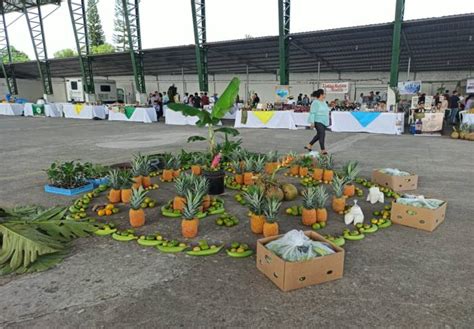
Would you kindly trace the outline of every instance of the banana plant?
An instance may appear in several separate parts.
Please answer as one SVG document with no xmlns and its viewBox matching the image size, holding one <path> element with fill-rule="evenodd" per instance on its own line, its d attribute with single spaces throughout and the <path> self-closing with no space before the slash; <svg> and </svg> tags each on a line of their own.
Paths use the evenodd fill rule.
<svg viewBox="0 0 474 329">
<path fill-rule="evenodd" d="M 211 112 L 202 109 L 189 106 L 184 104 L 172 103 L 168 105 L 168 108 L 176 112 L 180 112 L 185 116 L 190 116 L 197 117 L 199 120 L 195 123 L 199 127 L 208 127 L 208 132 L 207 137 L 199 136 L 192 136 L 188 138 L 188 142 L 201 141 L 208 141 L 209 147 L 209 151 L 212 155 L 216 155 L 216 134 L 220 133 L 235 136 L 239 135 L 238 130 L 228 127 L 216 127 L 224 116 L 233 106 L 239 91 L 240 81 L 238 78 L 234 77 L 231 81 L 214 106 Z"/>
</svg>

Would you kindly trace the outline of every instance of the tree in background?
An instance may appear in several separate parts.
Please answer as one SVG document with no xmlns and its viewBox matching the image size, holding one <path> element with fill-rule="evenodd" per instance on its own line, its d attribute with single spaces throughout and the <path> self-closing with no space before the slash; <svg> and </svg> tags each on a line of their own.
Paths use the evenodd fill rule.
<svg viewBox="0 0 474 329">
<path fill-rule="evenodd" d="M 12 46 L 10 46 L 10 50 L 12 57 L 12 62 L 16 63 L 17 62 L 23 62 L 30 61 L 30 59 L 27 54 L 19 50 L 18 50 Z M 1 55 L 3 59 L 3 63 L 8 63 L 8 55 L 2 52 L 0 55 Z"/>
<path fill-rule="evenodd" d="M 115 47 L 112 45 L 108 43 L 104 43 L 104 44 L 96 46 L 92 46 L 91 51 L 92 54 L 101 54 L 114 53 L 115 51 Z"/>
<path fill-rule="evenodd" d="M 122 0 L 115 0 L 115 8 L 114 29 L 113 40 L 115 47 L 117 51 L 121 52 L 129 50 L 128 38 L 128 34 L 126 26 L 125 19 L 124 10 Z"/>
<path fill-rule="evenodd" d="M 54 58 L 65 58 L 76 57 L 77 55 L 77 53 L 72 49 L 68 48 L 57 51 L 53 54 Z"/>
<path fill-rule="evenodd" d="M 97 0 L 88 0 L 87 9 L 87 17 L 88 33 L 90 45 L 93 47 L 103 45 L 105 42 L 105 35 L 102 26 L 100 18 L 97 7 Z"/>
</svg>

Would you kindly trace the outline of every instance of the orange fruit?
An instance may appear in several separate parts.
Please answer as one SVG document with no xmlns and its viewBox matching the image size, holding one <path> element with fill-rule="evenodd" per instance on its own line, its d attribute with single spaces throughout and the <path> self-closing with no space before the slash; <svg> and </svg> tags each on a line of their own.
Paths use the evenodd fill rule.
<svg viewBox="0 0 474 329">
<path fill-rule="evenodd" d="M 104 208 L 107 210 L 111 210 L 115 207 L 114 206 L 113 204 L 109 204 Z"/>
<path fill-rule="evenodd" d="M 104 216 L 106 212 L 104 209 L 102 209 L 97 212 L 98 216 Z"/>
<path fill-rule="evenodd" d="M 106 216 L 108 216 L 112 215 L 112 210 L 110 209 L 106 209 L 105 212 Z"/>
</svg>

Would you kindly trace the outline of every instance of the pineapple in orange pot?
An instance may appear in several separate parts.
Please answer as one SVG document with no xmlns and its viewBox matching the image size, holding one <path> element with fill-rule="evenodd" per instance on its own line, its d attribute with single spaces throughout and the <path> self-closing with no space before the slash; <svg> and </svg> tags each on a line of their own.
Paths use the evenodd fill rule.
<svg viewBox="0 0 474 329">
<path fill-rule="evenodd" d="M 244 185 L 253 185 L 254 183 L 253 179 L 254 173 L 253 174 L 255 160 L 251 157 L 247 157 L 245 160 L 244 169 L 243 167 L 244 172 L 243 177 L 243 181 Z"/>
<path fill-rule="evenodd" d="M 263 226 L 263 233 L 264 237 L 269 237 L 279 235 L 278 214 L 282 203 L 277 198 L 271 197 L 273 198 L 266 198 L 264 213 L 266 218 L 266 220 Z"/>
<path fill-rule="evenodd" d="M 313 157 L 309 156 L 304 156 L 300 159 L 299 164 L 299 176 L 304 177 L 308 175 L 309 171 L 309 170 L 313 165 Z"/>
<path fill-rule="evenodd" d="M 327 210 L 325 207 L 326 202 L 329 196 L 324 186 L 320 185 L 315 188 L 316 192 L 315 201 L 316 204 L 317 222 L 326 222 L 328 218 L 328 215 Z"/>
<path fill-rule="evenodd" d="M 131 172 L 134 182 L 132 187 L 136 189 L 140 186 L 144 186 L 142 184 L 143 176 L 142 178 L 143 159 L 141 155 L 137 154 L 133 156 L 131 163 Z"/>
<path fill-rule="evenodd" d="M 180 176 L 181 172 L 181 168 L 182 162 L 180 158 L 178 157 L 174 157 L 173 166 L 173 178 L 176 178 Z"/>
<path fill-rule="evenodd" d="M 353 183 L 360 171 L 359 167 L 359 163 L 356 161 L 350 161 L 345 165 L 343 167 L 343 173 L 345 177 L 346 183 L 344 186 L 343 194 L 347 197 L 351 197 L 355 195 L 355 187 Z"/>
<path fill-rule="evenodd" d="M 151 169 L 152 171 L 150 157 L 147 155 L 142 156 L 142 157 L 140 172 L 142 177 L 142 185 L 144 188 L 148 188 L 152 185 L 150 175 Z"/>
<path fill-rule="evenodd" d="M 306 226 L 310 226 L 316 223 L 317 222 L 316 199 L 316 188 L 312 187 L 309 188 L 302 192 L 303 199 L 302 220 L 302 224 Z"/>
<path fill-rule="evenodd" d="M 249 208 L 251 214 L 249 219 L 251 231 L 256 234 L 262 234 L 265 221 L 264 209 L 265 203 L 265 193 L 264 189 L 260 186 L 257 185 L 249 187 L 247 191 L 243 193 L 244 198 Z"/>
<path fill-rule="evenodd" d="M 327 184 L 332 182 L 334 175 L 333 166 L 334 168 L 334 160 L 332 155 L 324 155 L 326 156 L 322 156 L 323 160 L 323 169 L 324 167 L 323 175 L 323 182 Z"/>
<path fill-rule="evenodd" d="M 121 201 L 124 203 L 129 203 L 131 200 L 132 193 L 132 189 L 134 182 L 134 181 L 132 177 L 132 173 L 128 170 L 123 170 L 120 172 L 121 180 Z"/>
<path fill-rule="evenodd" d="M 243 176 L 242 172 L 243 172 L 241 164 L 239 160 L 233 160 L 231 163 L 233 169 L 235 174 L 234 179 L 237 184 L 242 185 L 243 183 Z"/>
<path fill-rule="evenodd" d="M 289 173 L 290 175 L 295 176 L 299 175 L 299 171 L 300 165 L 299 167 L 300 159 L 296 157 L 296 154 L 293 158 L 293 160 L 291 161 Z"/>
<path fill-rule="evenodd" d="M 198 235 L 199 221 L 197 215 L 201 206 L 203 198 L 203 193 L 199 191 L 194 191 L 188 190 L 186 193 L 186 204 L 183 211 L 183 216 L 181 224 L 182 234 L 183 238 L 193 238 Z"/>
<path fill-rule="evenodd" d="M 174 157 L 170 154 L 166 154 L 164 158 L 163 159 L 163 164 L 164 168 L 163 170 L 161 179 L 165 182 L 171 182 L 173 179 L 173 167 Z"/>
<path fill-rule="evenodd" d="M 191 168 L 191 172 L 193 175 L 200 176 L 202 172 L 202 168 L 203 158 L 201 154 L 197 153 L 196 153 L 192 155 L 191 159 L 192 163 Z"/>
<path fill-rule="evenodd" d="M 333 179 L 332 183 L 331 183 L 334 193 L 333 199 L 332 202 L 332 207 L 335 212 L 341 214 L 344 212 L 346 203 L 346 199 L 343 194 L 343 189 L 345 182 L 345 180 L 336 175 Z"/>
<path fill-rule="evenodd" d="M 176 195 L 173 199 L 173 210 L 178 210 L 181 212 L 183 211 L 186 203 L 186 198 L 185 198 L 187 191 L 193 187 L 194 179 L 195 176 L 191 174 L 184 174 L 179 177 L 175 179 L 174 184 L 175 182 Z"/>
<path fill-rule="evenodd" d="M 111 187 L 111 189 L 109 193 L 108 198 L 111 203 L 120 203 L 121 201 L 121 179 L 120 172 L 118 169 L 114 169 L 110 171 L 108 176 Z"/>
<path fill-rule="evenodd" d="M 266 174 L 271 175 L 278 166 L 278 152 L 276 151 L 271 151 L 267 154 L 266 158 L 265 171 Z"/>
<path fill-rule="evenodd" d="M 202 176 L 198 177 L 195 177 L 193 184 L 194 184 L 193 187 L 194 191 L 199 192 L 203 194 L 202 209 L 203 212 L 210 208 L 211 206 L 211 200 L 212 202 L 211 196 L 207 193 L 209 193 L 209 180 L 206 178 Z"/>
<path fill-rule="evenodd" d="M 148 192 L 144 190 L 142 186 L 137 189 L 132 189 L 130 204 L 131 209 L 129 211 L 129 217 L 130 225 L 135 228 L 142 227 L 145 223 L 145 213 L 142 207 L 142 205 L 145 200 L 146 196 Z"/>
</svg>

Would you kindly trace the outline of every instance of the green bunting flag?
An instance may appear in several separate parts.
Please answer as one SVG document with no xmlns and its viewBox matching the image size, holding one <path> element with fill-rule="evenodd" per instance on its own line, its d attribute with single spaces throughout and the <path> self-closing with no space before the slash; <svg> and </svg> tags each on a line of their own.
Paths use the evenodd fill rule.
<svg viewBox="0 0 474 329">
<path fill-rule="evenodd" d="M 45 109 L 44 105 L 40 104 L 32 104 L 33 115 L 36 116 L 44 116 L 45 114 Z"/>
<path fill-rule="evenodd" d="M 124 109 L 124 114 L 126 115 L 127 119 L 130 119 L 135 111 L 135 107 L 129 106 L 125 106 Z"/>
</svg>

